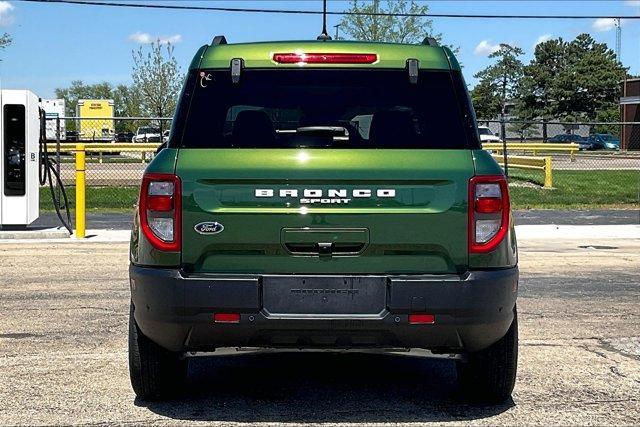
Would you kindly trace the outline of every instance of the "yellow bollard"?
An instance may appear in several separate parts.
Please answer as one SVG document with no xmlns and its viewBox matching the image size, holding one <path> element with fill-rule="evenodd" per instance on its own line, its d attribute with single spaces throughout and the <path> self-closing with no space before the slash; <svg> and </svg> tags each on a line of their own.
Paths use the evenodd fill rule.
<svg viewBox="0 0 640 427">
<path fill-rule="evenodd" d="M 85 144 L 77 144 L 75 153 L 76 179 L 76 207 L 75 211 L 76 215 L 75 217 L 76 227 L 76 238 L 81 239 L 85 238 L 86 227 L 85 208 L 85 184 L 86 186 L 85 177 L 85 169 L 86 165 L 85 158 Z"/>
<path fill-rule="evenodd" d="M 550 157 L 546 157 L 545 160 L 544 172 L 545 174 L 544 184 L 544 188 L 552 188 L 553 184 L 552 175 L 552 158 Z"/>
</svg>

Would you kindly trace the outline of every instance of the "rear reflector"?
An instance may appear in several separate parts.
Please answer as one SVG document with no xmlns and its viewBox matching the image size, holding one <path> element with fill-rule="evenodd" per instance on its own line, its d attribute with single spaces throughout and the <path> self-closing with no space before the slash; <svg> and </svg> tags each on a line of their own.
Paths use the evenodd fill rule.
<svg viewBox="0 0 640 427">
<path fill-rule="evenodd" d="M 501 211 L 503 206 L 502 205 L 502 197 L 490 197 L 488 198 L 477 198 L 475 202 L 475 208 L 476 212 L 481 213 L 497 213 Z"/>
<path fill-rule="evenodd" d="M 168 212 L 173 210 L 173 200 L 172 196 L 148 196 L 147 205 L 147 209 L 151 211 L 160 212 Z"/>
<path fill-rule="evenodd" d="M 239 323 L 240 321 L 240 314 L 238 313 L 215 313 L 214 316 L 214 322 L 217 323 Z"/>
<path fill-rule="evenodd" d="M 421 313 L 417 314 L 410 314 L 409 317 L 409 323 L 412 324 L 431 324 L 435 323 L 435 315 L 431 314 L 428 314 Z"/>
<path fill-rule="evenodd" d="M 377 54 L 363 54 L 341 53 L 275 53 L 273 56 L 273 60 L 278 63 L 287 64 L 302 64 L 306 63 L 313 64 L 320 64 L 324 63 L 329 64 L 371 64 L 377 61 Z"/>
</svg>

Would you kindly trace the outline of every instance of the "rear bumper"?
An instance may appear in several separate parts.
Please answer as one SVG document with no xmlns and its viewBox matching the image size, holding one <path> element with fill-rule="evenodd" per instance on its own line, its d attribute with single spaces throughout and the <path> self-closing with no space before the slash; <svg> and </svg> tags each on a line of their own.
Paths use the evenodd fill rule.
<svg viewBox="0 0 640 427">
<path fill-rule="evenodd" d="M 468 272 L 463 275 L 402 275 L 385 277 L 386 291 L 386 309 L 376 316 L 350 315 L 279 316 L 271 314 L 263 308 L 262 285 L 263 275 L 207 275 L 189 276 L 179 270 L 141 267 L 130 265 L 130 282 L 136 320 L 143 333 L 158 344 L 172 351 L 210 351 L 222 347 L 342 348 L 419 348 L 441 353 L 461 353 L 483 349 L 500 339 L 507 331 L 513 319 L 513 311 L 517 294 L 518 268 Z M 213 323 L 213 314 L 218 312 L 240 312 L 240 322 L 235 324 Z M 410 313 L 427 313 L 435 315 L 435 324 L 410 325 L 408 319 Z"/>
</svg>

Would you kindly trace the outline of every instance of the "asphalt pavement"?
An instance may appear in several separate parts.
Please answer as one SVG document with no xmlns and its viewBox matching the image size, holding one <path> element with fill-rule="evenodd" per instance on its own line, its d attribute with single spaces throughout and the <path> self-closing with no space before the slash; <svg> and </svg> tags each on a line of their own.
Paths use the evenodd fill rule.
<svg viewBox="0 0 640 427">
<path fill-rule="evenodd" d="M 640 224 L 640 208 L 633 210 L 528 210 L 514 211 L 515 220 L 517 225 L 536 225 L 545 224 L 568 225 L 603 225 L 626 224 Z M 119 230 L 130 229 L 133 216 L 133 213 L 87 213 L 87 227 L 94 229 Z M 61 224 L 54 213 L 43 213 L 32 227 L 56 227 Z"/>
<path fill-rule="evenodd" d="M 201 424 L 225 425 L 242 423 L 281 424 L 317 423 L 371 425 L 445 423 L 482 425 L 604 425 L 640 425 L 640 239 L 582 239 L 519 239 L 521 277 L 519 303 L 520 355 L 517 382 L 512 401 L 496 406 L 476 406 L 459 397 L 453 362 L 385 355 L 349 354 L 274 354 L 228 356 L 190 360 L 188 387 L 180 398 L 165 402 L 146 402 L 135 398 L 128 382 L 126 343 L 129 293 L 127 276 L 128 252 L 126 242 L 1 243 L 0 251 L 0 425 L 141 424 L 166 425 Z"/>
</svg>

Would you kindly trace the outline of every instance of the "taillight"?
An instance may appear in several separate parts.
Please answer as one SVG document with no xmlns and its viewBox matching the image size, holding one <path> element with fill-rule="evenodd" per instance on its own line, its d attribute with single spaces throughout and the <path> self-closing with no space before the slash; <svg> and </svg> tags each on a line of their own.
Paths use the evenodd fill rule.
<svg viewBox="0 0 640 427">
<path fill-rule="evenodd" d="M 273 60 L 278 63 L 289 64 L 303 64 L 307 63 L 312 64 L 320 64 L 324 63 L 331 64 L 371 64 L 377 61 L 377 54 L 340 53 L 275 53 L 273 56 Z"/>
<path fill-rule="evenodd" d="M 145 236 L 152 245 L 159 250 L 176 252 L 181 250 L 181 237 L 180 233 L 181 227 L 181 183 L 179 178 L 172 174 L 148 173 L 143 176 L 139 202 L 139 209 L 141 228 Z"/>
<path fill-rule="evenodd" d="M 470 179 L 469 184 L 469 253 L 484 253 L 494 250 L 503 240 L 509 227 L 510 207 L 507 179 L 501 175 L 490 175 L 486 176 L 476 176 Z"/>
</svg>

